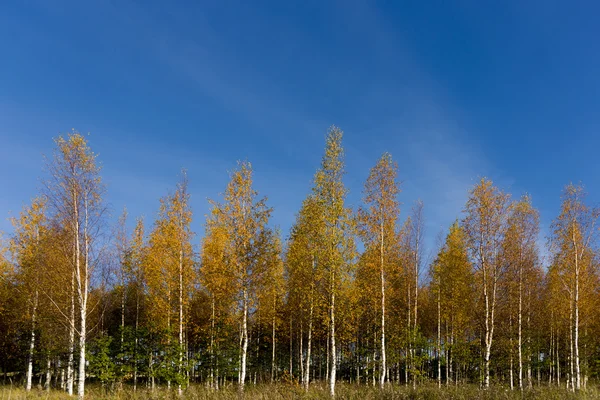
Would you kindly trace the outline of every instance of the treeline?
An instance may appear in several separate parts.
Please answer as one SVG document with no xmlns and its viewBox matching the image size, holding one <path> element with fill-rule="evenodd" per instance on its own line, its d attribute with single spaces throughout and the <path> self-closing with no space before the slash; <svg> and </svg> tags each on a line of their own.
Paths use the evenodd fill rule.
<svg viewBox="0 0 600 400">
<path fill-rule="evenodd" d="M 253 171 L 249 162 L 239 163 L 220 199 L 212 201 L 201 242 L 193 232 L 201 223 L 193 220 L 185 172 L 172 192 L 161 199 L 155 221 L 148 223 L 140 218 L 131 223 L 125 210 L 114 228 L 109 226 L 99 163 L 84 137 L 76 132 L 56 139 L 53 157 L 48 158 L 42 192 L 13 220 L 14 232 L 2 242 L 0 302 L 0 362 L 4 379 L 21 379 L 28 391 L 36 383 L 83 396 L 86 377 L 110 386 L 169 387 L 180 392 L 193 382 L 215 389 L 235 383 L 242 392 L 244 385 L 278 381 L 302 384 L 308 390 L 311 381 L 327 382 L 332 396 L 338 380 L 374 385 L 404 384 L 416 386 L 431 380 L 441 386 L 476 382 L 485 388 L 496 383 L 526 390 L 535 385 L 559 385 L 574 390 L 584 389 L 600 372 L 599 280 L 597 238 L 599 210 L 586 205 L 583 187 L 569 184 L 563 192 L 561 212 L 553 221 L 547 244 L 548 264 L 545 268 L 540 260 L 539 216 L 528 195 L 515 199 L 483 178 L 469 192 L 462 216 L 453 223 L 430 263 L 424 257 L 425 206 L 416 201 L 402 223 L 397 164 L 387 152 L 376 162 L 365 183 L 361 205 L 354 211 L 346 202 L 342 132 L 333 126 L 327 133 L 324 157 L 286 239 L 270 222 L 272 209 L 253 187 Z"/>
</svg>

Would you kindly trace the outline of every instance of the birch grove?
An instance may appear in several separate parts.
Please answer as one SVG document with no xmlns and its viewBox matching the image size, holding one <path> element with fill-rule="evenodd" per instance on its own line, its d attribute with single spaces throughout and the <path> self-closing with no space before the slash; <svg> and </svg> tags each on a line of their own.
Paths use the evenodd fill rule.
<svg viewBox="0 0 600 400">
<path fill-rule="evenodd" d="M 13 229 L 0 237 L 0 379 L 9 379 L 34 395 L 37 390 L 58 391 L 84 398 L 87 381 L 106 393 L 130 389 L 157 397 L 161 391 L 172 391 L 173 396 L 184 396 L 196 384 L 211 392 L 235 390 L 242 396 L 250 387 L 266 384 L 287 390 L 323 391 L 332 398 L 344 396 L 336 382 L 373 386 L 382 393 L 404 385 L 409 390 L 431 384 L 443 391 L 445 386 L 474 385 L 484 390 L 496 385 L 518 393 L 546 386 L 580 393 L 598 383 L 600 334 L 600 279 L 598 235 L 600 213 L 579 183 L 565 186 L 558 215 L 546 225 L 532 195 L 511 196 L 487 178 L 479 179 L 464 195 L 464 208 L 456 212 L 449 227 L 443 227 L 436 250 L 429 248 L 432 228 L 428 203 L 411 200 L 399 182 L 411 180 L 402 161 L 385 152 L 365 174 L 361 201 L 353 209 L 348 182 L 342 130 L 332 126 L 325 134 L 323 156 L 297 205 L 297 213 L 288 215 L 289 231 L 273 223 L 282 217 L 255 188 L 265 186 L 265 173 L 246 160 L 237 163 L 221 196 L 208 202 L 209 212 L 203 220 L 192 213 L 203 185 L 183 171 L 172 190 L 158 199 L 156 213 L 142 218 L 133 207 L 116 214 L 110 205 L 98 158 L 85 136 L 75 132 L 56 138 L 54 152 L 46 161 L 41 192 L 11 218 Z M 411 212 L 399 213 L 406 203 Z"/>
</svg>

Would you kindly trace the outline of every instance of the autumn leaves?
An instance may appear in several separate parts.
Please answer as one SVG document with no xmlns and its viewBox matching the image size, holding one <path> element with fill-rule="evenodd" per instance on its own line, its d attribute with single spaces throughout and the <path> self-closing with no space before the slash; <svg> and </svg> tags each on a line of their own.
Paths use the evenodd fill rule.
<svg viewBox="0 0 600 400">
<path fill-rule="evenodd" d="M 432 378 L 440 386 L 474 381 L 484 387 L 500 382 L 522 390 L 544 380 L 582 390 L 596 369 L 598 291 L 600 287 L 596 252 L 598 210 L 585 205 L 583 188 L 571 185 L 565 189 L 561 213 L 552 226 L 547 269 L 543 269 L 539 254 L 539 216 L 528 195 L 514 201 L 490 181 L 482 178 L 468 194 L 462 217 L 453 223 L 432 260 L 424 260 L 425 210 L 422 202 L 416 202 L 401 223 L 397 163 L 385 152 L 368 174 L 361 203 L 356 212 L 346 203 L 342 131 L 333 126 L 327 133 L 323 158 L 286 241 L 271 222 L 272 209 L 254 188 L 252 164 L 241 161 L 234 170 L 221 198 L 212 202 L 201 243 L 198 248 L 186 172 L 172 192 L 161 199 L 155 221 L 147 230 L 139 218 L 130 233 L 124 212 L 113 235 L 107 234 L 104 192 L 99 165 L 84 136 L 76 133 L 57 139 L 55 155 L 48 163 L 44 192 L 13 221 L 14 232 L 0 260 L 2 276 L 0 334 L 5 370 L 23 369 L 25 387 L 31 389 L 34 374 L 44 372 L 46 384 L 72 393 L 75 385 L 82 398 L 87 375 L 106 383 L 173 387 L 181 393 L 194 381 L 216 390 L 235 381 L 241 393 L 249 383 L 295 380 L 308 391 L 312 381 L 326 382 L 330 396 L 335 396 L 337 379 L 384 386 L 395 383 L 415 386 Z"/>
</svg>

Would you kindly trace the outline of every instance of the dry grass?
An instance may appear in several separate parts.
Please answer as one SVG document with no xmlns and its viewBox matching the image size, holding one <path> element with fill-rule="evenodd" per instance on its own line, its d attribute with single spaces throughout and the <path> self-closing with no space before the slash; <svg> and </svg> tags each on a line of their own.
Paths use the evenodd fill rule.
<svg viewBox="0 0 600 400">
<path fill-rule="evenodd" d="M 555 388 L 541 387 L 521 392 L 498 386 L 487 390 L 480 390 L 476 385 L 466 385 L 439 389 L 435 386 L 422 386 L 415 390 L 402 386 L 391 386 L 382 391 L 370 386 L 360 386 L 340 383 L 336 386 L 338 399 L 362 400 L 436 400 L 440 399 L 461 400 L 479 399 L 486 400 L 532 400 L 536 399 L 547 400 L 572 399 L 600 399 L 600 391 L 595 387 L 589 388 L 585 391 L 575 394 L 567 391 L 563 388 Z M 86 399 L 93 400 L 125 400 L 148 399 L 157 400 L 178 399 L 193 400 L 214 399 L 218 400 L 239 399 L 235 385 L 218 391 L 214 391 L 199 385 L 192 386 L 184 391 L 183 397 L 178 396 L 176 390 L 167 391 L 164 387 L 153 392 L 145 389 L 134 392 L 129 387 L 122 390 L 108 391 L 97 385 L 88 385 L 86 391 Z M 250 400 L 309 399 L 329 399 L 328 392 L 325 385 L 317 384 L 313 385 L 307 394 L 299 386 L 280 384 L 268 385 L 248 386 L 244 398 Z M 73 399 L 61 391 L 54 390 L 47 392 L 36 388 L 27 394 L 21 387 L 0 386 L 0 400 L 37 399 L 59 400 L 60 399 Z"/>
</svg>

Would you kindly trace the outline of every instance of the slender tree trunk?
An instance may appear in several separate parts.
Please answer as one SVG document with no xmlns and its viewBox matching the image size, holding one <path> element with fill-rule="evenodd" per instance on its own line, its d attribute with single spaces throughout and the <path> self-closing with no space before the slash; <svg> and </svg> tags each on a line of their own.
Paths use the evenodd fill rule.
<svg viewBox="0 0 600 400">
<path fill-rule="evenodd" d="M 330 364 L 329 393 L 331 397 L 335 397 L 336 370 L 336 351 L 335 328 L 335 293 L 333 284 L 335 279 L 332 279 L 331 295 L 330 302 L 330 353 L 331 359 Z M 332 278 L 336 278 L 333 275 Z"/>
<path fill-rule="evenodd" d="M 483 270 L 484 282 L 483 288 L 484 292 L 485 308 L 485 342 L 484 365 L 484 383 L 485 387 L 489 387 L 490 381 L 489 372 L 490 350 L 490 317 L 489 319 L 490 311 L 489 298 L 487 288 L 487 281 L 486 277 L 487 273 L 484 266 Z"/>
<path fill-rule="evenodd" d="M 313 318 L 313 311 L 314 307 L 312 295 L 312 289 L 311 294 L 309 316 L 309 320 L 307 342 L 307 350 L 305 362 L 305 370 L 304 368 L 305 377 L 303 382 L 304 384 L 305 391 L 309 391 L 310 377 L 310 366 L 311 352 L 312 340 Z"/>
<path fill-rule="evenodd" d="M 46 374 L 45 385 L 44 389 L 47 391 L 49 391 L 51 386 L 51 359 L 49 354 L 47 355 L 46 364 Z"/>
<path fill-rule="evenodd" d="M 416 345 L 417 333 L 418 323 L 417 325 L 418 305 L 418 288 L 420 260 L 419 251 L 420 239 L 419 241 L 420 233 L 418 230 L 415 252 L 414 279 L 415 286 L 414 289 L 414 315 L 413 342 L 413 350 L 414 354 L 413 361 L 413 367 L 416 373 L 416 355 L 417 349 Z M 413 388 L 417 389 L 416 388 L 417 380 L 417 374 L 413 372 Z M 419 229 L 420 231 L 420 224 Z"/>
<path fill-rule="evenodd" d="M 215 304 L 214 293 L 211 297 L 211 324 L 210 347 L 210 387 L 215 388 L 214 376 L 215 361 L 214 348 L 214 340 L 215 318 Z"/>
<path fill-rule="evenodd" d="M 490 383 L 490 367 L 491 349 L 493 340 L 495 304 L 496 296 L 497 278 L 495 269 L 492 278 L 492 288 L 491 299 L 488 290 L 488 283 L 489 277 L 485 258 L 482 258 L 483 286 L 483 290 L 485 305 L 485 340 L 484 363 L 484 386 L 489 389 Z"/>
<path fill-rule="evenodd" d="M 511 390 L 514 390 L 514 364 L 513 333 L 513 326 L 512 305 L 509 301 L 509 333 L 510 336 L 509 341 L 509 378 L 510 386 Z"/>
<path fill-rule="evenodd" d="M 555 338 L 554 335 L 554 321 L 553 312 L 551 312 L 551 320 L 552 320 L 550 332 L 550 344 L 549 348 L 550 360 L 549 374 L 548 381 L 548 386 L 551 387 L 554 375 L 554 366 L 556 362 L 556 357 L 554 343 Z"/>
<path fill-rule="evenodd" d="M 123 370 L 123 366 L 125 358 L 124 357 L 124 339 L 125 317 L 125 308 L 126 298 L 125 283 L 125 279 L 123 278 L 121 283 L 122 283 L 121 306 L 121 321 L 120 344 L 120 350 L 121 354 L 120 361 L 121 362 L 120 369 L 122 374 Z"/>
<path fill-rule="evenodd" d="M 137 389 L 138 367 L 138 341 L 139 319 L 139 291 L 138 282 L 136 285 L 136 306 L 135 329 L 135 335 L 134 352 L 134 356 L 133 360 L 134 364 L 133 379 L 133 389 L 135 393 Z"/>
<path fill-rule="evenodd" d="M 276 341 L 275 320 L 275 315 L 273 315 L 272 322 L 272 344 L 271 365 L 271 383 L 273 383 L 275 378 L 275 359 Z"/>
<path fill-rule="evenodd" d="M 300 372 L 298 380 L 301 385 L 303 384 L 304 374 L 304 363 L 302 362 L 303 358 L 303 350 L 304 352 L 303 343 L 303 325 L 302 321 L 300 325 L 299 340 L 299 347 L 298 352 L 299 350 L 298 356 L 299 366 Z"/>
<path fill-rule="evenodd" d="M 155 379 L 153 367 L 153 354 L 152 350 L 150 350 L 149 361 L 149 366 L 148 370 L 150 375 L 151 387 L 152 392 L 156 391 L 155 390 Z"/>
<path fill-rule="evenodd" d="M 80 316 L 81 320 L 80 322 L 79 343 L 80 356 L 79 359 L 78 384 L 78 399 L 84 399 L 85 383 L 86 344 L 86 317 L 87 293 L 85 293 L 80 312 Z"/>
<path fill-rule="evenodd" d="M 74 358 L 75 336 L 75 272 L 73 269 L 72 273 L 71 288 L 70 316 L 69 327 L 69 344 L 67 366 L 67 374 L 66 390 L 69 396 L 73 396 L 74 376 Z"/>
<path fill-rule="evenodd" d="M 557 386 L 560 387 L 561 374 L 560 369 L 560 355 L 559 353 L 560 337 L 558 329 L 556 334 L 557 338 L 556 343 L 556 360 L 557 380 Z"/>
<path fill-rule="evenodd" d="M 383 389 L 385 383 L 387 366 L 386 365 L 386 352 L 385 329 L 385 286 L 384 263 L 384 226 L 382 221 L 381 226 L 380 258 L 380 269 L 381 291 L 381 364 L 380 383 L 380 387 Z"/>
<path fill-rule="evenodd" d="M 375 387 L 376 383 L 376 372 L 377 362 L 376 364 L 377 356 L 377 342 L 376 333 L 374 330 L 373 335 L 373 348 L 372 346 L 373 352 L 373 367 L 372 382 L 372 386 Z"/>
<path fill-rule="evenodd" d="M 523 271 L 522 262 L 519 265 L 519 286 L 518 309 L 518 372 L 519 388 L 523 391 L 523 373 L 522 350 L 522 301 L 523 279 Z"/>
<path fill-rule="evenodd" d="M 38 290 L 36 289 L 34 293 L 33 299 L 32 310 L 31 325 L 30 338 L 28 358 L 28 362 L 26 378 L 26 391 L 30 391 L 32 386 L 33 366 L 33 361 L 35 345 L 35 339 L 36 319 L 38 303 Z"/>
<path fill-rule="evenodd" d="M 438 384 L 438 388 L 441 388 L 442 375 L 441 368 L 442 357 L 441 340 L 441 301 L 440 290 L 438 286 L 437 301 L 437 344 L 438 366 L 438 372 L 437 376 Z"/>
<path fill-rule="evenodd" d="M 330 353 L 331 334 L 331 330 L 327 328 L 326 354 L 326 380 L 329 379 L 330 373 L 330 358 L 331 360 Z"/>
<path fill-rule="evenodd" d="M 575 237 L 575 229 L 573 229 L 573 240 L 575 252 L 575 279 L 574 302 L 574 346 L 575 378 L 575 383 L 574 387 L 577 391 L 581 388 L 581 375 L 580 366 L 579 343 L 579 288 L 580 270 L 578 250 Z"/>
<path fill-rule="evenodd" d="M 179 329 L 178 342 L 179 346 L 178 351 L 179 355 L 178 364 L 178 373 L 181 375 L 183 371 L 183 330 L 183 296 L 184 298 L 183 289 L 183 248 L 180 248 L 179 253 L 179 297 L 178 301 L 179 315 Z M 178 385 L 178 393 L 181 397 L 182 393 L 182 387 L 180 382 Z"/>
<path fill-rule="evenodd" d="M 527 347 L 528 351 L 527 362 L 528 387 L 531 389 L 532 388 L 531 369 L 531 312 L 531 303 L 530 301 L 531 297 L 531 293 L 528 289 L 528 300 L 527 319 L 526 323 L 527 323 Z"/>
<path fill-rule="evenodd" d="M 454 380 L 455 383 L 458 384 L 458 375 L 460 371 L 460 365 L 457 366 L 457 370 L 456 374 L 457 376 L 454 375 L 453 370 L 453 356 L 454 334 L 454 329 L 452 326 L 450 337 L 450 348 L 448 352 L 447 353 L 447 378 L 450 382 Z"/>
<path fill-rule="evenodd" d="M 408 387 L 409 382 L 411 363 L 412 348 L 411 345 L 412 338 L 411 329 L 412 326 L 411 321 L 412 310 L 411 291 L 411 286 L 410 281 L 407 284 L 407 304 L 408 308 L 407 313 L 407 343 L 406 358 L 405 362 L 406 366 L 405 371 L 405 383 Z"/>
<path fill-rule="evenodd" d="M 239 383 L 239 390 L 243 395 L 246 373 L 246 363 L 248 343 L 247 321 L 248 313 L 248 292 L 246 288 L 244 288 L 243 293 L 243 308 L 242 331 L 242 340 L 241 365 Z"/>
<path fill-rule="evenodd" d="M 83 269 L 81 269 L 80 250 L 80 240 L 78 235 L 76 241 L 76 267 L 77 271 L 76 276 L 78 295 L 80 302 L 80 319 L 79 342 L 80 357 L 79 358 L 78 385 L 78 397 L 80 400 L 84 398 L 85 388 L 86 340 L 87 328 L 86 324 L 87 314 L 88 289 L 89 281 L 88 274 L 90 269 L 89 262 L 89 241 L 87 228 L 88 226 L 88 206 L 87 199 L 84 199 L 84 207 L 85 217 L 83 230 L 84 250 L 84 261 Z M 76 232 L 79 232 L 79 222 L 77 222 Z"/>
<path fill-rule="evenodd" d="M 60 388 L 64 391 L 66 390 L 65 373 L 65 369 L 61 367 L 60 358 L 58 360 L 58 367 L 60 371 Z"/>
</svg>

